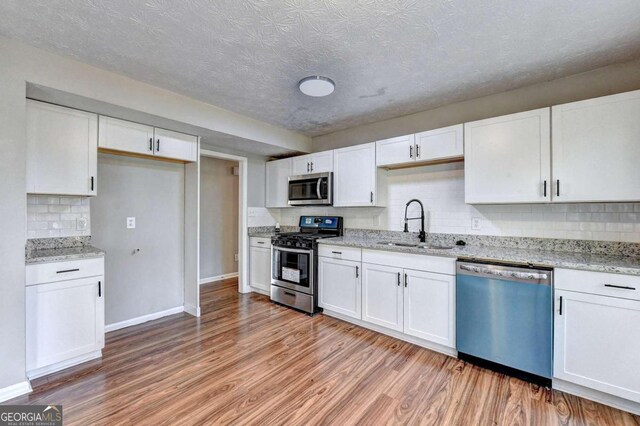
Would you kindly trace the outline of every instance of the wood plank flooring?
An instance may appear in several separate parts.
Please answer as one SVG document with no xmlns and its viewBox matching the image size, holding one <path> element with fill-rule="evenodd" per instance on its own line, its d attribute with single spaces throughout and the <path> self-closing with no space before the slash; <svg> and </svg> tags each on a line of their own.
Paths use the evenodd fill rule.
<svg viewBox="0 0 640 426">
<path fill-rule="evenodd" d="M 202 286 L 202 316 L 199 320 L 184 313 L 107 334 L 104 358 L 34 381 L 34 393 L 6 402 L 10 404 L 62 404 L 66 425 L 163 424 L 293 424 L 373 425 L 384 424 L 472 425 L 640 425 L 640 417 L 556 391 L 541 388 L 323 315 L 310 317 L 273 304 L 264 295 L 238 295 L 236 279 Z"/>
</svg>

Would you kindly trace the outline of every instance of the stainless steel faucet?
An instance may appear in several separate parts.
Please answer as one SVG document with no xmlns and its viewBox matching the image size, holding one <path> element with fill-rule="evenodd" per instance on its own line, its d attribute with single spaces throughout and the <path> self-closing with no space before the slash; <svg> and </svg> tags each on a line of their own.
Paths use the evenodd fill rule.
<svg viewBox="0 0 640 426">
<path fill-rule="evenodd" d="M 412 199 L 407 203 L 405 207 L 404 226 L 404 232 L 409 232 L 408 227 L 408 220 L 416 220 L 421 219 L 421 230 L 419 234 L 420 242 L 426 242 L 425 221 L 424 207 L 421 201 L 417 199 Z M 413 203 L 413 202 L 417 202 L 420 206 L 421 210 L 421 217 L 409 218 L 407 216 L 407 212 L 409 205 Z"/>
</svg>

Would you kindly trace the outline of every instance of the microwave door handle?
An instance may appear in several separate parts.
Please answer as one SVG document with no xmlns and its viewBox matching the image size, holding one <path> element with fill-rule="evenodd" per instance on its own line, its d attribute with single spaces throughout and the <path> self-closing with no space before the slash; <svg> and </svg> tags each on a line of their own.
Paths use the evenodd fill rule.
<svg viewBox="0 0 640 426">
<path fill-rule="evenodd" d="M 316 189 L 317 193 L 317 197 L 318 199 L 322 199 L 323 198 L 321 192 L 321 187 L 322 179 L 324 178 L 318 178 Z"/>
</svg>

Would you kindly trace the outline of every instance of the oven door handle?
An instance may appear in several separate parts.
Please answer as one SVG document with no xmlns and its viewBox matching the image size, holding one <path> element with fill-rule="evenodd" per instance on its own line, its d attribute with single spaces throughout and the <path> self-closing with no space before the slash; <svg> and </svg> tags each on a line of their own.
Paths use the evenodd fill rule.
<svg viewBox="0 0 640 426">
<path fill-rule="evenodd" d="M 293 249 L 276 246 L 273 246 L 273 250 L 276 251 L 281 251 L 293 253 L 304 254 L 309 254 L 313 251 L 311 250 L 297 249 Z"/>
<path fill-rule="evenodd" d="M 317 185 L 316 184 L 317 197 L 318 199 L 322 199 L 323 198 L 321 192 L 321 187 L 322 179 L 324 178 L 318 178 Z"/>
</svg>

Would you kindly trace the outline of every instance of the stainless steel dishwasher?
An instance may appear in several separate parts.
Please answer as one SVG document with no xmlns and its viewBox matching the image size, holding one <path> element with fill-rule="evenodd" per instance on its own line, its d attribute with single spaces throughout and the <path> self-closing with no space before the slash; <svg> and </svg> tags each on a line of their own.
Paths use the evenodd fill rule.
<svg viewBox="0 0 640 426">
<path fill-rule="evenodd" d="M 502 265 L 477 262 L 457 261 L 456 297 L 456 336 L 459 358 L 474 364 L 545 386 L 551 386 L 553 353 L 553 298 L 552 293 L 553 269 L 531 268 L 520 265 Z"/>
</svg>

